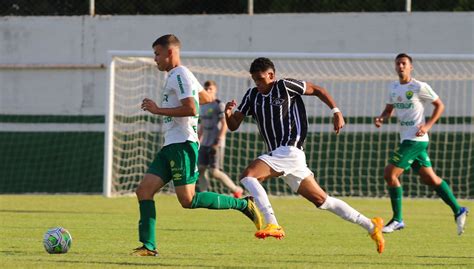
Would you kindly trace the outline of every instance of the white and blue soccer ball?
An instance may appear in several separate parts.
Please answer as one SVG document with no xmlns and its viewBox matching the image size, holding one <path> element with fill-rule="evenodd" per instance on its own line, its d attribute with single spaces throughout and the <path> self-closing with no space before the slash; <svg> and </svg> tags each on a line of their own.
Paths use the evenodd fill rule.
<svg viewBox="0 0 474 269">
<path fill-rule="evenodd" d="M 72 238 L 69 232 L 65 228 L 61 227 L 56 227 L 48 230 L 45 234 L 43 240 L 43 244 L 46 251 L 51 254 L 56 254 L 67 253 L 70 248 L 72 243 Z"/>
</svg>

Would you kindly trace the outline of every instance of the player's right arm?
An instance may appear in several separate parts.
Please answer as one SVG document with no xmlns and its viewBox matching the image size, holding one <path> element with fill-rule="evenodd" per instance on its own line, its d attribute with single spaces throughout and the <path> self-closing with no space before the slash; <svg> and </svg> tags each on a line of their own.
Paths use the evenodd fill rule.
<svg viewBox="0 0 474 269">
<path fill-rule="evenodd" d="M 224 112 L 225 116 L 226 123 L 229 130 L 234 131 L 238 129 L 244 118 L 244 114 L 239 111 L 237 111 L 233 112 L 233 110 L 237 105 L 236 101 L 232 100 L 226 104 Z"/>
<path fill-rule="evenodd" d="M 386 106 L 384 110 L 379 117 L 375 117 L 374 119 L 374 123 L 377 128 L 381 127 L 382 124 L 387 121 L 392 116 L 394 108 L 393 104 L 386 104 Z"/>
</svg>

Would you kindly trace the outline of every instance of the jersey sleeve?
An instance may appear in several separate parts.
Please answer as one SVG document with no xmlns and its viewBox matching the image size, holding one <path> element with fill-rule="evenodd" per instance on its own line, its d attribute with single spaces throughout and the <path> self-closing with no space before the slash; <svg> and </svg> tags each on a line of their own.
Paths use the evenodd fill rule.
<svg viewBox="0 0 474 269">
<path fill-rule="evenodd" d="M 176 94 L 179 100 L 194 96 L 193 89 L 193 83 L 192 79 L 189 75 L 184 72 L 179 72 L 174 76 L 170 79 L 169 84 L 176 92 Z"/>
<path fill-rule="evenodd" d="M 291 96 L 296 95 L 302 95 L 305 93 L 306 89 L 306 82 L 290 78 L 285 78 L 287 79 L 283 79 L 283 84 L 284 82 L 285 87 Z"/>
<path fill-rule="evenodd" d="M 431 103 L 432 102 L 436 100 L 439 96 L 435 93 L 431 87 L 431 86 L 426 83 L 422 83 L 420 89 L 419 96 L 422 101 L 427 101 Z"/>
<path fill-rule="evenodd" d="M 249 89 L 246 93 L 242 99 L 242 101 L 238 107 L 237 110 L 239 111 L 246 116 L 252 115 L 251 97 L 251 90 L 253 89 Z"/>
<path fill-rule="evenodd" d="M 225 104 L 219 100 L 218 103 L 218 115 L 219 119 L 221 119 L 225 116 L 224 112 L 225 114 Z"/>
</svg>

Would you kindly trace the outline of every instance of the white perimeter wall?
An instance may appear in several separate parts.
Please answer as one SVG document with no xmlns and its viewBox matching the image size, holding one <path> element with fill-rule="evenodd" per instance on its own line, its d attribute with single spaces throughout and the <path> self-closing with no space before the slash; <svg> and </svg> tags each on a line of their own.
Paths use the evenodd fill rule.
<svg viewBox="0 0 474 269">
<path fill-rule="evenodd" d="M 248 51 L 346 53 L 437 53 L 474 54 L 474 13 L 428 13 L 359 13 L 248 15 L 145 16 L 49 17 L 0 17 L 0 114 L 28 114 L 101 115 L 105 113 L 105 100 L 107 89 L 107 69 L 94 68 L 78 70 L 38 69 L 25 70 L 5 68 L 5 64 L 85 64 L 98 65 L 107 63 L 107 50 L 151 50 L 151 43 L 162 34 L 174 33 L 183 41 L 183 51 Z"/>
</svg>

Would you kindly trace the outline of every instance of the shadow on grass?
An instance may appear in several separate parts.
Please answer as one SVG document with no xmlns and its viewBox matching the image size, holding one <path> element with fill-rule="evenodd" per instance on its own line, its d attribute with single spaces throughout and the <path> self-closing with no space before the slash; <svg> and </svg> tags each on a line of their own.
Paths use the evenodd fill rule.
<svg viewBox="0 0 474 269">
<path fill-rule="evenodd" d="M 151 267 L 155 267 L 159 266 L 166 267 L 172 267 L 177 268 L 175 267 L 186 268 L 216 268 L 216 266 L 210 265 L 200 265 L 196 264 L 192 265 L 187 265 L 179 264 L 181 265 L 162 263 L 167 261 L 159 258 L 161 257 L 141 257 L 144 261 L 143 263 L 139 262 L 116 262 L 94 261 L 82 261 L 60 260 L 40 260 L 43 262 L 59 263 L 64 265 L 65 264 L 91 265 L 99 265 L 110 266 L 114 265 L 123 266 L 132 266 Z M 228 268 L 239 269 L 246 268 L 248 267 L 232 266 L 227 266 L 224 268 Z M 36 262 L 41 261 L 37 259 L 21 259 L 29 261 Z M 154 260 L 155 258 L 157 262 L 147 263 Z M 139 257 L 132 257 L 135 258 L 141 258 Z"/>
<path fill-rule="evenodd" d="M 424 255 L 426 256 L 416 256 L 414 257 L 420 258 L 424 258 L 437 259 L 474 259 L 474 258 L 474 256 L 430 256 Z M 474 260 L 473 260 L 473 264 L 474 262 Z"/>
</svg>

